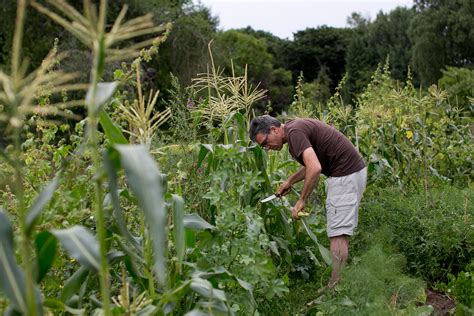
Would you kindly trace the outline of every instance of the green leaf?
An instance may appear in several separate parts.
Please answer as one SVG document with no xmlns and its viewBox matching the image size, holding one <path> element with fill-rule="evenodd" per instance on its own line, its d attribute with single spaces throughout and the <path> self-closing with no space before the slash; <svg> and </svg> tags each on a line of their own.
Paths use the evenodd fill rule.
<svg viewBox="0 0 474 316">
<path fill-rule="evenodd" d="M 72 308 L 68 306 L 61 301 L 53 298 L 49 298 L 45 299 L 44 305 L 50 309 L 60 312 L 68 312 L 69 314 L 76 315 L 84 315 L 85 311 L 85 309 L 78 309 Z"/>
<path fill-rule="evenodd" d="M 196 168 L 200 168 L 203 161 L 208 153 L 212 153 L 213 151 L 212 145 L 210 144 L 201 144 L 200 147 L 200 151 L 198 157 L 198 162 Z"/>
<path fill-rule="evenodd" d="M 184 203 L 183 199 L 179 196 L 173 194 L 172 198 L 173 200 L 173 234 L 177 255 L 178 259 L 179 271 L 181 271 L 182 261 L 183 263 L 185 252 L 185 243 L 184 220 L 184 206 L 183 208 Z"/>
<path fill-rule="evenodd" d="M 121 131 L 114 123 L 107 113 L 103 110 L 101 110 L 99 114 L 99 120 L 100 124 L 102 127 L 108 140 L 109 140 L 111 144 L 128 144 L 128 142 L 126 138 Z"/>
<path fill-rule="evenodd" d="M 206 279 L 218 276 L 221 278 L 229 278 L 234 280 L 243 288 L 248 291 L 249 296 L 253 304 L 257 304 L 256 303 L 253 296 L 253 286 L 249 283 L 236 277 L 235 275 L 231 273 L 225 268 L 221 266 L 213 269 L 213 272 L 209 272 L 197 271 L 193 272 L 192 275 L 193 279 L 196 278 L 201 278 Z"/>
<path fill-rule="evenodd" d="M 30 208 L 28 214 L 26 218 L 26 228 L 29 235 L 38 217 L 43 209 L 50 201 L 59 183 L 59 177 L 56 176 L 43 190 L 38 196 L 33 204 Z"/>
<path fill-rule="evenodd" d="M 53 264 L 56 255 L 57 249 L 57 238 L 48 231 L 43 231 L 37 235 L 35 239 L 35 243 L 37 254 L 37 283 L 41 282 L 41 281 L 49 270 Z"/>
<path fill-rule="evenodd" d="M 130 232 L 127 227 L 126 222 L 120 203 L 118 191 L 118 187 L 117 172 L 114 166 L 114 162 L 111 157 L 111 151 L 117 153 L 114 149 L 110 149 L 109 152 L 104 153 L 104 163 L 106 171 L 108 175 L 109 181 L 109 194 L 113 207 L 113 214 L 118 226 L 120 234 L 129 243 L 133 246 L 138 253 L 141 253 L 141 249 L 139 244 Z"/>
<path fill-rule="evenodd" d="M 21 268 L 16 264 L 15 255 L 13 247 L 13 231 L 9 220 L 1 207 L 0 208 L 0 286 L 3 290 L 3 292 L 10 301 L 11 305 L 15 311 L 27 314 L 28 309 L 26 295 L 26 283 L 25 276 Z M 36 310 L 40 316 L 42 313 L 42 308 L 41 295 L 39 290 L 35 285 L 35 296 Z"/>
<path fill-rule="evenodd" d="M 82 285 L 86 280 L 89 274 L 89 270 L 86 267 L 82 266 L 65 282 L 65 283 L 60 296 L 61 301 L 65 302 L 70 298 L 76 293 L 78 292 Z"/>
<path fill-rule="evenodd" d="M 93 85 L 89 88 L 86 95 L 85 102 L 88 107 L 88 109 L 93 110 L 95 114 L 98 114 L 103 105 L 112 97 L 118 85 L 118 82 L 105 82 L 103 83 L 98 83 L 97 88 L 95 92 L 95 96 L 94 97 Z"/>
<path fill-rule="evenodd" d="M 264 186 L 264 190 L 268 192 L 270 190 L 272 190 L 270 182 L 268 175 L 266 171 L 267 165 L 267 156 L 263 149 L 259 146 L 254 146 L 256 147 L 251 147 L 252 152 L 253 150 L 254 156 L 254 161 L 256 168 L 261 172 L 261 176 L 265 179 Z"/>
<path fill-rule="evenodd" d="M 221 301 L 225 301 L 227 300 L 224 291 L 218 289 L 214 289 L 212 285 L 212 283 L 207 280 L 200 278 L 193 278 L 191 283 L 190 285 L 191 289 L 198 293 L 204 297 L 209 298 L 215 298 Z"/>
<path fill-rule="evenodd" d="M 196 245 L 196 232 L 190 229 L 186 228 L 185 231 L 185 243 L 187 248 L 191 248 L 194 249 Z"/>
<path fill-rule="evenodd" d="M 311 259 L 315 264 L 316 267 L 321 267 L 321 263 L 320 262 L 312 251 L 307 247 L 306 246 L 306 251 L 307 251 Z"/>
<path fill-rule="evenodd" d="M 111 264 L 119 261 L 125 257 L 125 253 L 116 250 L 112 250 L 106 254 L 107 258 L 107 261 L 111 263 Z"/>
<path fill-rule="evenodd" d="M 210 313 L 205 313 L 197 309 L 194 309 L 190 311 L 185 314 L 185 316 L 208 316 L 209 314 Z"/>
<path fill-rule="evenodd" d="M 118 69 L 116 71 L 115 69 L 113 76 L 114 74 L 114 80 L 121 80 L 124 76 L 124 72 L 122 70 Z"/>
<path fill-rule="evenodd" d="M 70 228 L 61 230 L 51 230 L 51 233 L 55 235 L 71 257 L 77 260 L 82 265 L 97 272 L 100 270 L 100 260 L 99 245 L 94 235 L 89 230 L 82 226 L 77 225 Z"/>
<path fill-rule="evenodd" d="M 239 139 L 242 144 L 246 142 L 247 139 L 246 134 L 247 129 L 244 117 L 241 112 L 234 112 L 234 113 L 230 115 L 228 119 L 231 120 L 235 120 L 237 123 L 238 127 L 238 131 Z"/>
<path fill-rule="evenodd" d="M 166 286 L 166 278 L 167 274 L 166 269 L 167 231 L 167 216 L 163 194 L 162 185 L 162 178 L 156 163 L 143 145 L 114 145 L 121 157 L 121 162 L 126 174 L 129 186 L 137 198 L 138 203 L 144 213 L 153 242 L 154 250 L 155 272 L 159 282 L 162 286 Z"/>
<path fill-rule="evenodd" d="M 280 254 L 278 250 L 277 243 L 275 241 L 271 241 L 269 244 L 269 247 L 272 252 L 278 256 L 280 256 Z"/>
<path fill-rule="evenodd" d="M 311 239 L 316 243 L 319 249 L 321 255 L 323 259 L 327 265 L 331 265 L 332 263 L 332 257 L 330 251 L 319 243 L 317 238 L 316 236 L 311 230 L 308 225 L 305 218 L 301 218 L 301 223 L 302 221 L 303 226 Z"/>
<path fill-rule="evenodd" d="M 10 301 L 14 309 L 23 313 L 26 314 L 28 310 L 26 296 L 25 278 L 23 272 L 15 262 L 15 255 L 13 249 L 13 232 L 8 218 L 4 213 L 2 208 L 0 208 L 0 283 L 4 293 Z"/>
<path fill-rule="evenodd" d="M 191 229 L 200 231 L 208 229 L 213 230 L 217 229 L 216 228 L 203 219 L 198 215 L 198 214 L 195 213 L 191 214 L 185 214 L 184 217 L 183 221 L 184 223 L 184 227 Z"/>
</svg>

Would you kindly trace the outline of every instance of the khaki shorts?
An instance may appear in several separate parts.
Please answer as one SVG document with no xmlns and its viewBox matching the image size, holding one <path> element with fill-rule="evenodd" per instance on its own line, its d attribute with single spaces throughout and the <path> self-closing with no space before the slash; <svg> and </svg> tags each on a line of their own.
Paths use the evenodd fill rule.
<svg viewBox="0 0 474 316">
<path fill-rule="evenodd" d="M 327 223 L 327 233 L 329 237 L 332 237 L 344 235 L 352 236 L 358 224 L 358 208 L 364 191 L 366 186 L 367 172 L 367 167 L 361 170 L 347 176 L 339 177 L 329 177 L 326 181 L 326 190 L 327 196 L 326 201 Z"/>
</svg>

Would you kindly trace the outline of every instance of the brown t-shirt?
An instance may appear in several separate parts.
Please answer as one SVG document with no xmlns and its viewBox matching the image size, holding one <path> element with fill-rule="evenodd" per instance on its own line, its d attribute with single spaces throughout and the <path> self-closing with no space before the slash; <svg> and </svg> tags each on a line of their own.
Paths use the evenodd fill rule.
<svg viewBox="0 0 474 316">
<path fill-rule="evenodd" d="M 352 143 L 339 131 L 323 122 L 313 119 L 295 119 L 285 124 L 284 129 L 287 136 L 289 151 L 293 158 L 304 166 L 303 157 L 303 151 L 311 146 L 315 152 L 322 167 L 322 173 L 327 176 L 336 177 L 346 176 L 364 168 L 365 164 L 360 154 Z"/>
</svg>

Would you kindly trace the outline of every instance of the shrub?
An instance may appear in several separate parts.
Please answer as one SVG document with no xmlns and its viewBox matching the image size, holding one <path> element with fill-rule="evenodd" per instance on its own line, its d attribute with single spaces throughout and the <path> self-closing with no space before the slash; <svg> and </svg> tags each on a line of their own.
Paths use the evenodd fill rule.
<svg viewBox="0 0 474 316">
<path fill-rule="evenodd" d="M 370 244 L 375 238 L 373 232 L 383 228 L 387 233 L 387 243 L 394 245 L 398 251 L 406 257 L 408 271 L 414 275 L 422 278 L 433 284 L 448 281 L 448 274 L 456 274 L 463 270 L 471 261 L 474 248 L 474 232 L 471 226 L 474 210 L 473 204 L 474 192 L 470 189 L 460 189 L 452 186 L 444 185 L 438 188 L 431 190 L 428 194 L 415 192 L 408 196 L 393 188 L 378 189 L 371 187 L 363 198 L 360 214 L 360 237 L 357 241 L 356 247 L 360 247 L 364 244 Z"/>
</svg>

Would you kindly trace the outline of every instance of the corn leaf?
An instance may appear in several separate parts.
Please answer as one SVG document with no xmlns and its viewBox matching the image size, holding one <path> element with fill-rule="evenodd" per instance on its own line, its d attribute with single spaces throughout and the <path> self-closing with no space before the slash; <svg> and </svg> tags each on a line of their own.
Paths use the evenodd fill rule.
<svg viewBox="0 0 474 316">
<path fill-rule="evenodd" d="M 159 282 L 162 286 L 166 286 L 166 278 L 167 274 L 166 263 L 167 235 L 167 217 L 163 194 L 162 181 L 162 177 L 154 160 L 143 145 L 116 145 L 114 146 L 120 154 L 121 163 L 125 171 L 129 186 L 137 198 L 138 203 L 144 213 L 153 242 L 154 250 L 154 259 L 155 263 L 154 267 L 157 278 Z"/>
<path fill-rule="evenodd" d="M 13 248 L 13 231 L 9 220 L 1 207 L 0 210 L 0 285 L 3 290 L 3 292 L 10 301 L 12 309 L 23 314 L 27 314 L 28 309 L 26 295 L 26 284 L 24 274 L 20 267 L 16 264 L 15 255 Z M 42 314 L 42 310 L 41 297 L 38 289 L 35 289 L 36 305 L 37 310 L 40 315 Z"/>
<path fill-rule="evenodd" d="M 323 259 L 327 265 L 331 265 L 332 263 L 332 257 L 330 251 L 326 248 L 320 244 L 316 236 L 311 230 L 308 225 L 305 218 L 301 218 L 301 223 L 302 221 L 303 226 L 311 239 L 316 243 L 319 249 L 321 255 Z"/>
<path fill-rule="evenodd" d="M 82 226 L 77 225 L 70 228 L 61 230 L 51 230 L 51 233 L 55 235 L 67 252 L 82 265 L 94 271 L 100 271 L 100 260 L 99 245 L 94 235 L 89 230 Z"/>
<path fill-rule="evenodd" d="M 127 227 L 126 221 L 124 216 L 123 211 L 120 205 L 118 186 L 117 173 L 116 169 L 114 165 L 113 155 L 117 156 L 117 152 L 113 149 L 110 149 L 104 156 L 104 162 L 105 168 L 107 172 L 109 180 L 109 192 L 108 197 L 110 198 L 113 208 L 113 214 L 118 226 L 120 234 L 125 240 L 135 248 L 135 251 L 141 254 L 141 247 L 137 241 L 130 232 Z"/>
<path fill-rule="evenodd" d="M 99 83 L 96 90 L 94 96 L 94 91 L 92 85 L 87 92 L 85 100 L 87 105 L 89 109 L 93 109 L 94 113 L 99 113 L 102 107 L 113 95 L 118 85 L 118 82 L 107 82 L 103 83 Z"/>
<path fill-rule="evenodd" d="M 103 110 L 101 110 L 99 114 L 99 121 L 105 133 L 107 138 L 110 142 L 112 144 L 128 144 L 127 140 L 121 131 L 114 123 L 108 114 Z"/>
<path fill-rule="evenodd" d="M 53 264 L 54 260 L 56 256 L 57 248 L 57 238 L 48 231 L 43 231 L 37 235 L 35 239 L 35 243 L 37 254 L 37 283 L 41 282 L 41 281 L 49 270 Z"/>
<path fill-rule="evenodd" d="M 59 183 L 59 178 L 55 177 L 43 190 L 38 196 L 33 204 L 30 209 L 26 218 L 26 228 L 29 234 L 30 233 L 38 217 L 45 206 L 50 202 L 57 187 Z"/>
<path fill-rule="evenodd" d="M 191 289 L 198 293 L 202 296 L 208 298 L 214 298 L 219 300 L 220 301 L 225 301 L 227 300 L 224 291 L 217 289 L 213 287 L 212 283 L 207 280 L 198 277 L 194 277 L 190 285 Z"/>
<path fill-rule="evenodd" d="M 68 299 L 72 297 L 75 293 L 79 292 L 79 290 L 84 283 L 85 283 L 87 278 L 89 274 L 89 269 L 84 266 L 81 266 L 65 283 L 63 288 L 61 292 L 60 298 L 62 302 L 67 302 Z"/>
<path fill-rule="evenodd" d="M 198 159 L 197 168 L 201 168 L 200 167 L 204 159 L 209 152 L 212 153 L 213 153 L 213 149 L 211 144 L 201 144 L 200 153 L 199 151 Z"/>
<path fill-rule="evenodd" d="M 183 199 L 177 195 L 173 195 L 173 235 L 177 254 L 178 260 L 179 272 L 181 269 L 182 263 L 184 259 L 185 249 L 185 243 L 184 220 L 184 206 L 183 208 L 184 203 Z"/>
<path fill-rule="evenodd" d="M 192 214 L 185 214 L 183 219 L 184 227 L 191 229 L 200 231 L 208 229 L 213 230 L 217 229 L 216 228 L 203 219 L 198 215 L 194 213 Z"/>
</svg>

